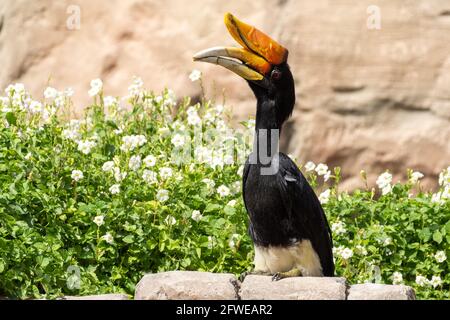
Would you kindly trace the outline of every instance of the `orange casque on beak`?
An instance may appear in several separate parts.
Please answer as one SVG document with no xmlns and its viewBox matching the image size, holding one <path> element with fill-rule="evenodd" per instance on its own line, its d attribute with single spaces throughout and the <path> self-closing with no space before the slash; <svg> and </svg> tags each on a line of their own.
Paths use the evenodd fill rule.
<svg viewBox="0 0 450 320">
<path fill-rule="evenodd" d="M 239 20 L 230 13 L 226 13 L 224 20 L 227 27 L 230 33 L 236 41 L 244 47 L 264 58 L 268 62 L 272 65 L 278 65 L 287 61 L 288 55 L 288 50 L 264 33 L 256 28 Z M 260 70 L 264 72 L 268 70 Z"/>
<path fill-rule="evenodd" d="M 271 70 L 274 65 L 278 65 L 287 61 L 288 54 L 288 50 L 283 47 L 261 31 L 251 26 L 240 21 L 228 12 L 225 16 L 225 24 L 230 33 L 237 42 L 243 46 L 243 48 L 216 47 L 201 51 L 194 56 L 195 61 L 207 62 L 220 65 L 232 71 L 245 79 L 258 82 L 262 85 L 268 80 L 264 78 Z"/>
</svg>

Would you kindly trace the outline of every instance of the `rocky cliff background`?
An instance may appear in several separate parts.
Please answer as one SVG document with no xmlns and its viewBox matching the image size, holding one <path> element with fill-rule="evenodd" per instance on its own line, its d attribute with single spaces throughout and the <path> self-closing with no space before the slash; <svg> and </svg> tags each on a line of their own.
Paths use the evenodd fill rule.
<svg viewBox="0 0 450 320">
<path fill-rule="evenodd" d="M 284 131 L 283 148 L 303 162 L 309 160 L 343 167 L 345 189 L 360 186 L 359 171 L 365 168 L 372 183 L 378 174 L 388 168 L 399 179 L 404 177 L 407 168 L 413 168 L 426 174 L 425 187 L 435 186 L 438 172 L 450 164 L 450 0 L 271 0 L 267 1 L 141 0 L 0 0 L 0 88 L 14 81 L 23 82 L 35 97 L 40 97 L 47 84 L 60 89 L 71 87 L 75 89 L 75 102 L 78 109 L 90 100 L 87 94 L 90 79 L 103 78 L 106 92 L 111 95 L 123 95 L 135 74 L 142 77 L 147 88 L 157 91 L 169 86 L 179 95 L 199 96 L 199 86 L 189 81 L 188 75 L 194 68 L 202 71 L 208 96 L 220 98 L 224 91 L 236 122 L 254 114 L 255 102 L 244 81 L 217 67 L 192 63 L 192 55 L 199 50 L 216 45 L 235 45 L 223 24 L 223 14 L 228 11 L 267 32 L 290 50 L 290 64 L 296 79 L 298 100 L 294 114 Z M 70 19 L 78 7 L 80 15 L 79 28 L 72 26 Z M 378 11 L 379 27 L 373 27 L 373 17 Z"/>
</svg>

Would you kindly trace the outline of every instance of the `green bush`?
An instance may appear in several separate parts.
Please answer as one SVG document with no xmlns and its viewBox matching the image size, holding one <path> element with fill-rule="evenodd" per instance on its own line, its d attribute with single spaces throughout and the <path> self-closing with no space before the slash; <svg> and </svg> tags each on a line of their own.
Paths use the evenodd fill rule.
<svg viewBox="0 0 450 320">
<path fill-rule="evenodd" d="M 0 294 L 20 298 L 56 297 L 62 295 L 79 295 L 118 292 L 133 294 L 135 285 L 145 273 L 172 270 L 192 270 L 239 273 L 251 269 L 253 254 L 251 241 L 247 234 L 248 220 L 241 194 L 242 163 L 250 149 L 255 122 L 244 122 L 239 131 L 229 129 L 223 107 L 207 101 L 191 106 L 189 98 L 178 104 L 170 89 L 158 95 L 142 90 L 142 82 L 137 78 L 129 89 L 130 95 L 122 100 L 103 96 L 101 80 L 93 81 L 89 93 L 95 99 L 81 120 L 64 121 L 71 107 L 70 90 L 61 93 L 49 87 L 45 92 L 45 104 L 34 101 L 19 83 L 8 88 L 0 104 Z M 351 194 L 338 193 L 339 168 L 332 174 L 325 165 L 316 166 L 309 162 L 303 170 L 315 187 L 331 187 L 320 195 L 334 232 L 337 274 L 345 276 L 352 282 L 404 283 L 415 287 L 420 298 L 448 298 L 450 280 L 448 260 L 450 238 L 449 169 L 441 175 L 441 193 L 433 195 L 421 192 L 415 175 L 408 183 L 391 186 L 388 173 L 378 182 L 385 195 L 378 197 L 371 188 Z M 415 197 L 408 194 L 414 189 L 419 191 Z"/>
</svg>

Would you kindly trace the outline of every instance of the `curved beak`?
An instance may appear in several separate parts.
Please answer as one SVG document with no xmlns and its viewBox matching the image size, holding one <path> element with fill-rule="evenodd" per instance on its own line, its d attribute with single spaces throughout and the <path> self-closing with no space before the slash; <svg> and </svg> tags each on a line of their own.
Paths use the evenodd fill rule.
<svg viewBox="0 0 450 320">
<path fill-rule="evenodd" d="M 252 26 L 240 21 L 228 12 L 225 16 L 225 24 L 233 38 L 244 48 L 224 47 L 216 47 L 204 50 L 194 55 L 194 61 L 206 62 L 219 65 L 226 68 L 247 80 L 267 88 L 269 85 L 268 75 L 271 71 L 274 65 L 278 65 L 287 61 L 288 54 L 288 50 L 283 47 L 264 33 Z"/>
</svg>

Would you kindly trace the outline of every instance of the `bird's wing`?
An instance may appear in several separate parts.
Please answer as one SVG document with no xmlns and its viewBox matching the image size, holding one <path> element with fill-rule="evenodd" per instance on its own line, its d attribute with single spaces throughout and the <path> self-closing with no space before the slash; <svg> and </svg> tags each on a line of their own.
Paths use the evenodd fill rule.
<svg viewBox="0 0 450 320">
<path fill-rule="evenodd" d="M 292 225 L 300 234 L 310 240 L 313 247 L 319 256 L 322 264 L 323 272 L 325 276 L 332 276 L 334 272 L 334 264 L 332 254 L 332 236 L 326 216 L 316 195 L 306 179 L 292 160 L 285 155 L 280 153 L 280 170 L 277 178 L 281 196 L 285 205 L 285 207 Z"/>
</svg>

